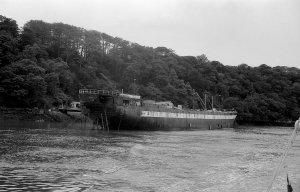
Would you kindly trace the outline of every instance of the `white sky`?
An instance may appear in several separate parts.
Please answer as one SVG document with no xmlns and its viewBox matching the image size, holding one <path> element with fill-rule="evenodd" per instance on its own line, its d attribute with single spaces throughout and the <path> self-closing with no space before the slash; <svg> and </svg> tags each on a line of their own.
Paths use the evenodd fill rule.
<svg viewBox="0 0 300 192">
<path fill-rule="evenodd" d="M 245 63 L 251 66 L 257 66 L 261 64 L 266 64 L 270 66 L 287 66 L 300 68 L 300 0 L 0 0 L 0 14 L 16 20 L 21 28 L 28 20 L 42 20 L 46 22 L 61 22 L 89 29 L 93 29 L 134 42 L 147 46 L 162 46 L 173 49 L 179 55 L 190 55 L 194 56 L 205 54 L 209 60 L 216 60 L 226 65 L 237 65 Z"/>
</svg>

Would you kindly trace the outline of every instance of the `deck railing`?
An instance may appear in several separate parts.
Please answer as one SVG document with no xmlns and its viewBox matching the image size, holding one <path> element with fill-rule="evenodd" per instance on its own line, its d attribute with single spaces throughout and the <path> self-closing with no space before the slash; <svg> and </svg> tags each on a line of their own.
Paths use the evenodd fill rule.
<svg viewBox="0 0 300 192">
<path fill-rule="evenodd" d="M 80 89 L 79 92 L 79 94 L 83 94 L 96 95 L 105 95 L 112 96 L 116 96 L 120 95 L 120 92 L 116 91 L 101 90 L 93 89 Z"/>
</svg>

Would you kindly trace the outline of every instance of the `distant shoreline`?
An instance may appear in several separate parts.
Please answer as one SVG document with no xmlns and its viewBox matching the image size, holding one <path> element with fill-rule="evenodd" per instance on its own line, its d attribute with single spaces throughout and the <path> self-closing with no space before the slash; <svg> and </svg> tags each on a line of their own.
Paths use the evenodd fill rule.
<svg viewBox="0 0 300 192">
<path fill-rule="evenodd" d="M 0 120 L 18 120 L 22 121 L 43 122 L 55 122 L 76 121 L 83 121 L 88 117 L 86 117 L 80 113 L 66 114 L 62 113 L 58 111 L 47 111 L 35 108 L 36 109 L 26 108 L 14 108 L 0 107 Z"/>
<path fill-rule="evenodd" d="M 87 117 L 78 112 L 76 113 L 65 114 L 58 111 L 45 111 L 40 109 L 34 108 L 36 109 L 26 108 L 14 108 L 0 107 L 0 120 L 18 120 L 22 121 L 43 122 L 57 122 L 76 121 L 81 122 L 79 121 L 84 121 L 88 118 Z M 285 128 L 294 126 L 294 122 L 249 122 L 237 121 L 236 129 L 244 129 L 262 127 L 262 128 L 277 127 L 281 128 L 279 127 Z"/>
<path fill-rule="evenodd" d="M 239 124 L 235 127 L 239 128 L 252 127 L 257 127 L 257 126 L 265 128 L 272 127 L 293 127 L 295 122 L 295 121 L 278 122 L 262 122 L 252 121 L 254 122 L 246 121 L 248 122 L 242 121 L 237 121 L 237 124 Z"/>
<path fill-rule="evenodd" d="M 259 127 L 259 128 L 264 129 L 275 129 L 273 128 L 280 129 L 291 129 L 295 126 L 290 126 L 286 125 L 288 126 L 272 125 L 240 125 L 235 128 L 237 129 L 255 129 Z"/>
</svg>

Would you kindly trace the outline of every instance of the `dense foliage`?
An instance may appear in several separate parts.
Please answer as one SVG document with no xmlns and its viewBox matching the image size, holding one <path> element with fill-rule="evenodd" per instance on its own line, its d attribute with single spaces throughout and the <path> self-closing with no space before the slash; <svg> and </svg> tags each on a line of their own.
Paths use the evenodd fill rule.
<svg viewBox="0 0 300 192">
<path fill-rule="evenodd" d="M 78 88 L 118 89 L 126 92 L 139 94 L 144 98 L 158 100 L 170 100 L 176 104 L 180 104 L 186 107 L 194 107 L 205 108 L 204 93 L 206 96 L 207 108 L 211 108 L 211 102 L 218 108 L 236 109 L 239 113 L 238 120 L 246 122 L 284 122 L 297 119 L 300 115 L 300 70 L 296 68 L 282 67 L 270 67 L 264 64 L 257 67 L 251 67 L 245 64 L 237 66 L 225 66 L 217 61 L 209 61 L 205 55 L 195 56 L 177 56 L 173 50 L 163 47 L 152 48 L 143 46 L 115 37 L 97 31 L 89 30 L 61 23 L 48 23 L 36 20 L 28 21 L 20 31 L 14 20 L 0 16 L 0 106 L 15 107 L 32 107 L 47 108 L 78 99 Z"/>
</svg>

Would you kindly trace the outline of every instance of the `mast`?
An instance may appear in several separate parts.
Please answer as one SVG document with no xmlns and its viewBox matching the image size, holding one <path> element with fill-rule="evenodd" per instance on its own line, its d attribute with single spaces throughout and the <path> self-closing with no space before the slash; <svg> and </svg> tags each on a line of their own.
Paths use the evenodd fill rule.
<svg viewBox="0 0 300 192">
<path fill-rule="evenodd" d="M 194 111 L 195 107 L 194 104 L 195 106 L 194 101 L 194 94 L 195 96 L 194 92 L 192 95 L 193 95 L 192 100 L 193 109 Z"/>
<path fill-rule="evenodd" d="M 205 110 L 207 110 L 206 101 L 206 93 L 204 94 L 205 98 L 204 97 L 205 100 L 204 102 Z"/>
<path fill-rule="evenodd" d="M 134 77 L 133 81 L 134 79 L 133 86 L 133 91 L 136 96 L 136 79 Z"/>
<path fill-rule="evenodd" d="M 205 110 L 205 105 L 202 99 L 196 91 L 196 95 L 198 99 L 199 98 L 201 105 Z"/>
</svg>

